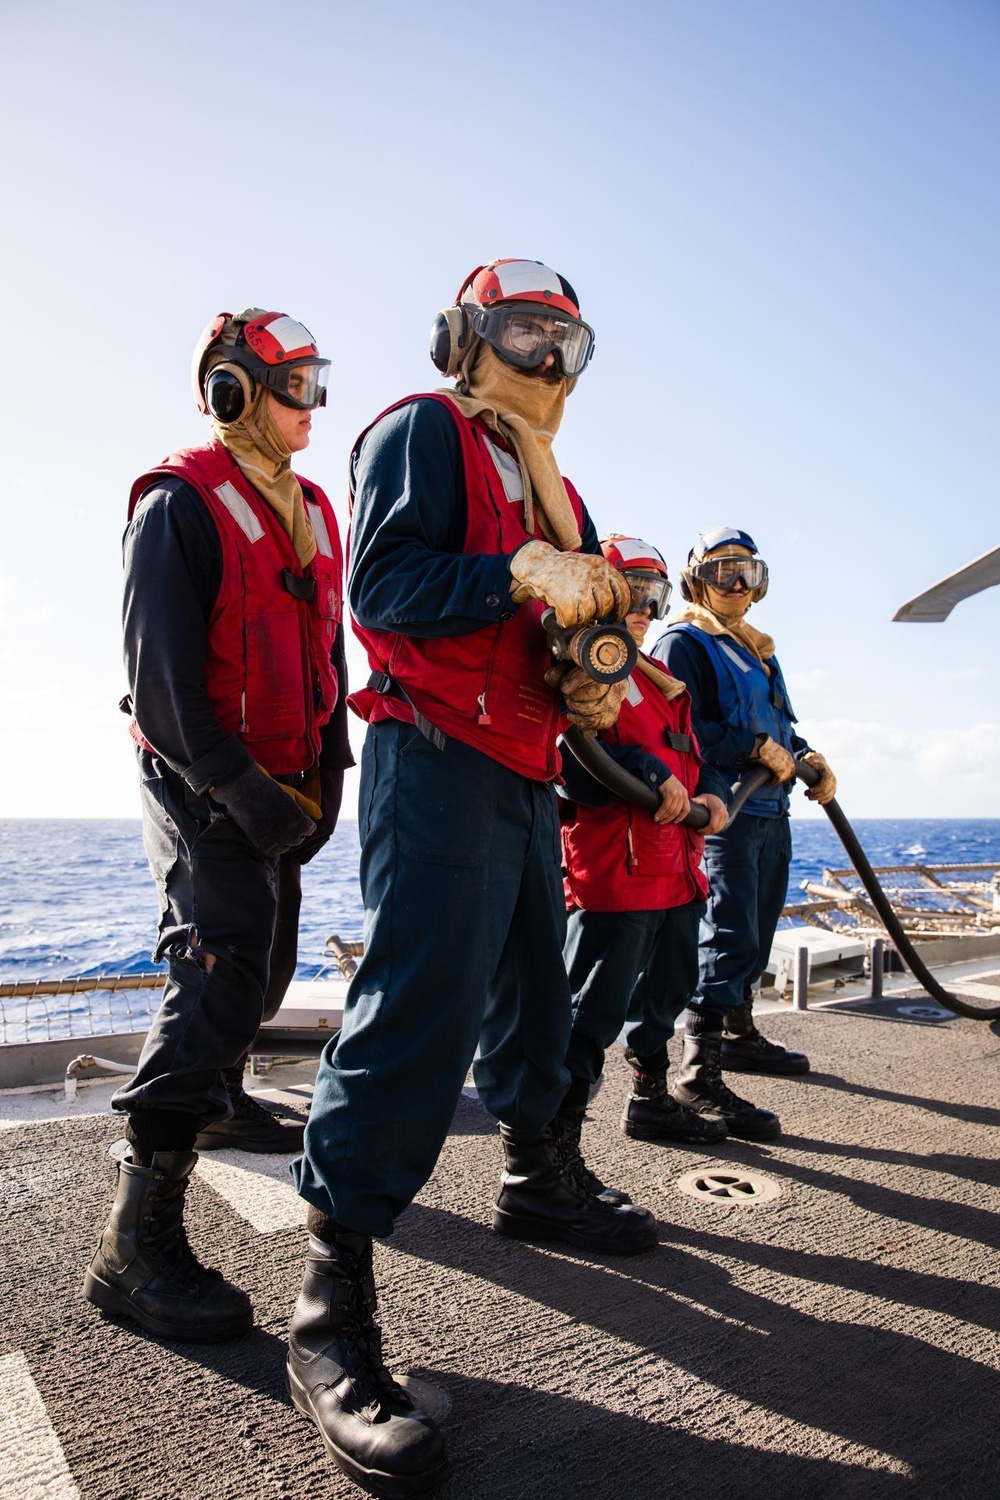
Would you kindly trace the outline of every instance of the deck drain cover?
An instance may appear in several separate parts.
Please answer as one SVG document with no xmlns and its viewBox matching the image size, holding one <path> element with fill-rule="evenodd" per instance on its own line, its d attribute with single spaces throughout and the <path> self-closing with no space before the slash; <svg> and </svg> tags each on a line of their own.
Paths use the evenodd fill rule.
<svg viewBox="0 0 1000 1500">
<path fill-rule="evenodd" d="M 935 1005 L 927 1004 L 909 1004 L 897 1006 L 898 1013 L 915 1019 L 934 1021 L 951 1019 L 953 1015 L 951 1011 Z"/>
<path fill-rule="evenodd" d="M 690 1172 L 682 1176 L 676 1184 L 680 1192 L 700 1200 L 726 1204 L 739 1203 L 749 1203 L 756 1204 L 773 1201 L 781 1195 L 781 1187 L 777 1181 L 761 1174 L 740 1172 L 727 1169 L 714 1169 Z"/>
</svg>

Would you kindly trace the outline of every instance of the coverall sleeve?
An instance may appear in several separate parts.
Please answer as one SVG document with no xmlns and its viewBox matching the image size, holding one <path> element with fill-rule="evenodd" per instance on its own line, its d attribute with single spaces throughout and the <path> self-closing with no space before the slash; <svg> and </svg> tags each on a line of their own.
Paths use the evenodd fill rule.
<svg viewBox="0 0 1000 1500">
<path fill-rule="evenodd" d="M 238 737 L 227 733 L 214 713 L 204 686 L 209 622 L 222 579 L 222 548 L 215 525 L 196 492 L 182 480 L 167 478 L 145 492 L 126 531 L 123 546 L 125 574 L 123 617 L 125 663 L 135 719 L 140 731 L 166 763 L 200 793 L 253 763 Z"/>
<path fill-rule="evenodd" d="M 509 598 L 511 579 L 506 554 L 467 554 L 463 552 L 467 518 L 467 503 L 460 440 L 453 418 L 439 401 L 416 400 L 385 416 L 366 434 L 352 457 L 353 504 L 347 596 L 358 625 L 421 637 L 444 637 L 466 634 L 512 616 L 516 607 Z"/>
<path fill-rule="evenodd" d="M 564 798 L 587 806 L 607 806 L 620 800 L 616 794 L 603 786 L 576 758 L 568 748 L 561 746 L 562 784 L 557 789 Z M 657 788 L 672 776 L 672 772 L 658 757 L 636 745 L 623 745 L 599 738 L 600 748 L 622 768 L 642 781 L 645 785 Z"/>
</svg>

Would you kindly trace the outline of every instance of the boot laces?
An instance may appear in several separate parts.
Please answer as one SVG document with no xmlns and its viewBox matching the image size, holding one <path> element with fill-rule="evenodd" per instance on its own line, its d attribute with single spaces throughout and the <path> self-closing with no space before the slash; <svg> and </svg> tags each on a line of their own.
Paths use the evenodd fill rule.
<svg viewBox="0 0 1000 1500">
<path fill-rule="evenodd" d="M 263 1105 L 254 1097 L 241 1088 L 239 1092 L 235 1097 L 231 1096 L 231 1101 L 233 1106 L 234 1116 L 244 1119 L 263 1121 L 271 1125 L 281 1122 L 281 1117 Z"/>
<path fill-rule="evenodd" d="M 601 1192 L 605 1191 L 605 1186 L 586 1164 L 581 1152 L 579 1143 L 580 1131 L 576 1123 L 563 1116 L 556 1115 L 551 1127 L 560 1173 L 587 1197 L 598 1199 Z"/>
<path fill-rule="evenodd" d="M 155 1203 L 150 1203 L 147 1212 L 145 1242 L 150 1259 L 155 1260 L 160 1271 L 170 1280 L 193 1291 L 206 1281 L 221 1279 L 221 1273 L 202 1264 L 191 1249 L 183 1221 L 184 1200 L 188 1181 L 187 1177 L 176 1183 L 166 1178 L 156 1187 Z"/>
<path fill-rule="evenodd" d="M 721 1057 L 717 1051 L 705 1064 L 705 1071 L 710 1087 L 712 1096 L 719 1105 L 730 1110 L 743 1111 L 752 1109 L 754 1106 L 734 1093 L 724 1081 L 721 1069 Z"/>
<path fill-rule="evenodd" d="M 383 1360 L 381 1327 L 373 1318 L 376 1304 L 369 1252 L 368 1260 L 358 1263 L 356 1270 L 345 1265 L 342 1280 L 347 1293 L 339 1339 L 343 1351 L 345 1371 L 366 1414 L 373 1419 L 385 1402 L 411 1407 L 412 1403 L 404 1389 L 394 1380 Z"/>
<path fill-rule="evenodd" d="M 784 1053 L 787 1049 L 780 1044 L 775 1043 L 762 1035 L 754 1023 L 743 1038 L 759 1048 L 766 1054 L 771 1053 Z"/>
</svg>

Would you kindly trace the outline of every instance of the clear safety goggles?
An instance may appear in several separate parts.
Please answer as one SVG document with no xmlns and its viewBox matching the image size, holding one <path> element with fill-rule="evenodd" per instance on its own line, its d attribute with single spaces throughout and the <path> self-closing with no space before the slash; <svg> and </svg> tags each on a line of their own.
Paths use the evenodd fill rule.
<svg viewBox="0 0 1000 1500">
<path fill-rule="evenodd" d="M 309 410 L 326 404 L 330 360 L 315 360 L 275 365 L 267 365 L 261 362 L 254 367 L 254 373 L 282 404 L 295 409 Z"/>
<path fill-rule="evenodd" d="M 630 613 L 641 613 L 648 607 L 652 619 L 661 619 L 665 617 L 672 590 L 671 582 L 658 572 L 642 572 L 627 569 L 623 574 L 631 590 Z"/>
<path fill-rule="evenodd" d="M 768 580 L 767 564 L 758 558 L 749 558 L 740 554 L 710 558 L 691 564 L 691 573 L 694 578 L 712 588 L 724 593 L 732 591 L 741 583 L 749 592 L 758 589 Z"/>
<path fill-rule="evenodd" d="M 472 327 L 506 363 L 525 369 L 536 369 L 550 352 L 557 354 L 564 377 L 575 378 L 581 374 L 590 360 L 594 345 L 594 332 L 587 324 L 556 313 L 515 304 L 476 310 L 472 317 Z"/>
</svg>

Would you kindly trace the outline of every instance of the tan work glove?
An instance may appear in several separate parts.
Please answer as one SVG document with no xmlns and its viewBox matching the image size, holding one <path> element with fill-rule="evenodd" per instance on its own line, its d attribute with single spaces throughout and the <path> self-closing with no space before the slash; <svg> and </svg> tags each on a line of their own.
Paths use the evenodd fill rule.
<svg viewBox="0 0 1000 1500">
<path fill-rule="evenodd" d="M 608 616 L 622 620 L 630 607 L 631 591 L 624 578 L 601 556 L 560 551 L 544 541 L 532 540 L 520 547 L 508 560 L 512 580 L 510 595 L 515 604 L 534 598 L 552 607 L 559 625 L 568 628 Z"/>
<path fill-rule="evenodd" d="M 616 722 L 621 705 L 628 691 L 628 679 L 614 683 L 602 683 L 591 678 L 582 668 L 560 664 L 546 673 L 545 680 L 550 686 L 558 688 L 562 695 L 568 720 L 589 737 L 594 737 L 599 730 L 609 728 Z"/>
<path fill-rule="evenodd" d="M 758 760 L 770 770 L 776 781 L 782 783 L 795 780 L 795 760 L 789 751 L 769 737 L 765 737 L 755 750 L 752 758 Z"/>
<path fill-rule="evenodd" d="M 835 797 L 837 786 L 837 779 L 823 756 L 816 751 L 810 751 L 802 756 L 802 760 L 820 773 L 821 779 L 816 785 L 807 789 L 805 795 L 807 799 L 825 805 Z"/>
<path fill-rule="evenodd" d="M 281 782 L 279 784 L 284 792 L 292 798 L 298 808 L 318 824 L 322 816 L 322 804 L 318 778 L 305 784 L 310 788 L 307 794 Z"/>
</svg>

